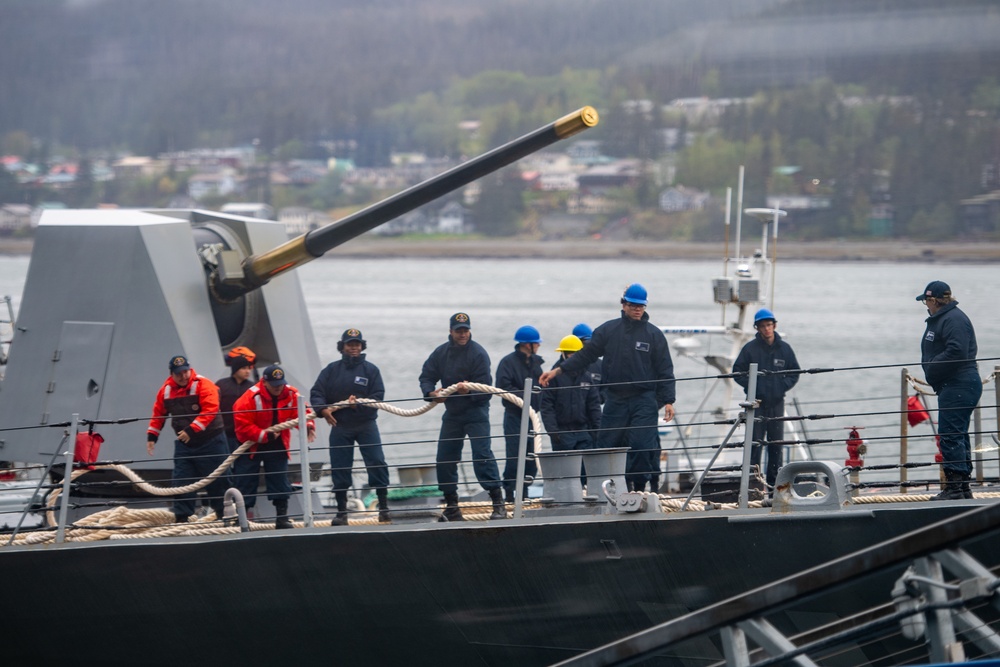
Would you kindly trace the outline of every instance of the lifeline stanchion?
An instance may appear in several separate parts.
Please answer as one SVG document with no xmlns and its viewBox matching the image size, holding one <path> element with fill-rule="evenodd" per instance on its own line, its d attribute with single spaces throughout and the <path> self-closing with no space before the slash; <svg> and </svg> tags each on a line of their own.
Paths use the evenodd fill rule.
<svg viewBox="0 0 1000 667">
<path fill-rule="evenodd" d="M 303 520 L 305 527 L 313 527 L 313 519 L 311 488 L 308 434 L 305 401 L 301 394 L 297 394 L 299 443 L 300 447 L 300 476 L 302 480 L 303 500 Z"/>
<path fill-rule="evenodd" d="M 901 371 L 900 408 L 900 413 L 901 417 L 900 424 L 899 451 L 899 492 L 903 494 L 907 493 L 908 472 L 906 465 L 908 461 L 908 391 L 909 393 L 908 380 L 909 376 L 908 369 L 904 367 Z"/>
<path fill-rule="evenodd" d="M 518 455 L 517 470 L 515 484 L 515 492 L 514 519 L 521 519 L 523 510 L 523 495 L 528 433 L 531 408 L 531 394 L 533 379 L 529 376 L 525 380 L 523 399 Z"/>
<path fill-rule="evenodd" d="M 66 458 L 64 473 L 62 501 L 60 509 L 59 516 L 56 539 L 56 543 L 63 543 L 65 538 L 66 526 L 68 515 L 68 508 L 70 500 L 70 494 L 73 465 L 74 452 L 72 448 L 68 448 L 64 454 Z M 70 427 L 71 441 L 76 443 L 77 429 L 79 417 L 79 413 L 73 413 Z"/>
<path fill-rule="evenodd" d="M 740 509 L 747 509 L 749 500 L 749 473 L 755 423 L 756 389 L 758 378 L 758 367 L 757 363 L 750 363 L 749 368 L 748 379 L 746 416 L 745 423 L 745 434 L 741 473 L 739 497 L 738 501 Z M 761 445 L 761 456 L 759 460 L 763 461 L 763 445 Z"/>
</svg>

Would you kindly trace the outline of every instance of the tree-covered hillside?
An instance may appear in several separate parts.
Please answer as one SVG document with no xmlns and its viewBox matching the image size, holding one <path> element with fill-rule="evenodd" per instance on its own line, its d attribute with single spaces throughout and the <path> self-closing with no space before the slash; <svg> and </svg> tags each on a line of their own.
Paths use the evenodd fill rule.
<svg viewBox="0 0 1000 667">
<path fill-rule="evenodd" d="M 23 152 L 40 161 L 59 148 L 82 158 L 99 152 L 151 154 L 190 148 L 256 144 L 265 159 L 349 157 L 359 166 L 385 166 L 392 151 L 411 151 L 455 159 L 479 153 L 587 103 L 599 107 L 602 123 L 586 137 L 600 140 L 605 156 L 642 159 L 646 167 L 637 186 L 611 194 L 609 221 L 631 218 L 632 233 L 655 237 L 698 238 L 716 208 L 678 220 L 656 212 L 658 195 L 668 180 L 720 196 L 740 164 L 747 167 L 748 201 L 762 206 L 768 196 L 808 196 L 822 204 L 796 217 L 788 231 L 802 237 L 865 236 L 877 217 L 892 218 L 888 233 L 927 239 L 999 234 L 1000 221 L 987 217 L 972 226 L 961 216 L 960 201 L 1000 188 L 1000 88 L 996 63 L 1000 53 L 1000 2 L 996 0 L 672 0 L 506 0 L 476 4 L 458 0 L 287 0 L 279 4 L 268 0 L 8 0 L 0 4 L 0 77 L 5 95 L 0 111 L 0 152 Z M 285 204 L 358 205 L 358 190 L 345 202 L 334 178 L 304 192 L 290 193 Z M 679 98 L 712 98 L 724 111 L 701 117 L 670 104 Z M 184 174 L 170 174 L 135 196 L 164 198 L 183 184 Z M 538 196 L 540 209 L 566 203 Z M 0 196 L 16 186 L 0 177 Z M 466 120 L 478 121 L 475 132 L 460 128 Z"/>
<path fill-rule="evenodd" d="M 425 92 L 439 93 L 450 81 L 488 70 L 519 72 L 531 76 L 557 74 L 565 68 L 605 70 L 635 45 L 696 23 L 740 16 L 774 4 L 777 0 L 672 0 L 663 3 L 640 0 L 510 0 L 476 4 L 461 0 L 195 0 L 6 0 L 0 4 L 0 73 L 5 101 L 0 107 L 0 133 L 18 129 L 52 142 L 87 148 L 123 146 L 144 154 L 208 144 L 222 145 L 256 138 L 278 145 L 291 138 L 365 135 L 374 110 L 407 100 Z"/>
</svg>

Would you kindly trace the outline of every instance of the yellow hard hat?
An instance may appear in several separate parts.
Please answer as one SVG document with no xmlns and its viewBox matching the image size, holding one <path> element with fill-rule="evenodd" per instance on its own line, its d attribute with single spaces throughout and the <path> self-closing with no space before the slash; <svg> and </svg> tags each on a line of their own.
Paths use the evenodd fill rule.
<svg viewBox="0 0 1000 667">
<path fill-rule="evenodd" d="M 583 348 L 583 343 L 580 338 L 574 335 L 568 335 L 561 339 L 559 346 L 557 347 L 555 351 L 560 352 L 575 352 Z"/>
</svg>

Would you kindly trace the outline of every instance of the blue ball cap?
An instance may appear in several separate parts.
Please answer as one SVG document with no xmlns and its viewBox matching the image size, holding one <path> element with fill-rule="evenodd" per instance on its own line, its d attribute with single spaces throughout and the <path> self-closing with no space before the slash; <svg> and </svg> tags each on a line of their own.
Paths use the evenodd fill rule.
<svg viewBox="0 0 1000 667">
<path fill-rule="evenodd" d="M 916 301 L 924 301 L 928 298 L 938 298 L 951 297 L 951 293 L 950 286 L 946 283 L 942 281 L 931 281 L 926 287 L 923 293 L 916 297 Z"/>
<path fill-rule="evenodd" d="M 273 386 L 282 386 L 287 384 L 284 371 L 280 366 L 275 364 L 269 366 L 264 370 L 263 377 L 264 381 Z"/>
<path fill-rule="evenodd" d="M 181 372 L 190 369 L 190 365 L 188 359 L 183 355 L 174 355 L 170 360 L 169 365 L 169 369 L 171 373 Z"/>
</svg>

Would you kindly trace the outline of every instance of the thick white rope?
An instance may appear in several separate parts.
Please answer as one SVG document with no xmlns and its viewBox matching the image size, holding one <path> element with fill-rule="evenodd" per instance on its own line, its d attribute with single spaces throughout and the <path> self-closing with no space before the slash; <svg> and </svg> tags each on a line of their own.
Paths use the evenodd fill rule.
<svg viewBox="0 0 1000 667">
<path fill-rule="evenodd" d="M 403 409 L 389 403 L 380 402 L 373 399 L 361 398 L 352 402 L 344 400 L 327 406 L 334 411 L 357 406 L 363 406 L 377 408 L 399 416 L 410 417 L 421 415 L 434 408 L 439 403 L 430 401 L 418 408 L 410 409 Z M 519 408 L 523 408 L 524 403 L 520 394 L 484 384 L 472 382 L 463 382 L 469 389 L 482 393 L 497 395 L 510 402 Z M 539 415 L 534 409 L 529 407 L 529 415 L 534 433 L 533 446 L 529 451 L 540 451 L 542 443 L 542 425 Z M 444 398 L 458 392 L 459 382 L 439 391 L 439 397 Z"/>
<path fill-rule="evenodd" d="M 235 534 L 240 530 L 238 526 L 221 526 L 218 518 L 204 518 L 182 524 L 175 524 L 172 512 L 164 509 L 133 509 L 125 507 L 116 507 L 82 517 L 66 532 L 66 540 L 75 542 L 189 535 Z M 162 497 L 192 492 L 202 489 L 227 470 L 235 460 L 254 445 L 254 441 L 247 441 L 229 455 L 223 463 L 206 478 L 182 487 L 160 487 L 148 483 L 128 467 L 117 464 L 98 465 L 93 468 L 116 470 L 148 494 Z M 329 405 L 334 411 L 359 405 L 381 409 L 399 416 L 415 416 L 426 413 L 440 403 L 429 402 L 417 409 L 403 409 L 394 405 L 369 399 L 356 399 L 356 402 L 344 401 Z M 932 494 L 910 494 L 899 496 L 858 496 L 852 500 L 856 503 L 919 502 L 929 500 Z M 492 504 L 487 502 L 461 502 L 464 519 L 474 521 L 487 521 L 492 513 Z M 518 394 L 480 383 L 466 382 L 467 386 L 474 391 L 498 395 L 519 407 L 523 407 L 523 401 Z M 19 534 L 14 543 L 18 545 L 53 543 L 56 536 L 51 530 Z M 716 504 L 693 499 L 686 511 L 703 512 L 713 508 L 722 510 L 735 508 L 737 504 Z M 679 512 L 684 500 L 659 494 L 658 499 L 664 512 Z M 62 489 L 54 491 L 46 501 L 46 522 L 51 528 L 55 525 L 54 508 Z M 541 423 L 536 410 L 529 409 L 534 432 L 533 447 L 537 450 L 541 443 Z M 264 429 L 271 434 L 297 427 L 298 419 L 292 419 Z M 377 516 L 350 519 L 350 525 L 378 525 Z M 250 531 L 273 530 L 273 524 L 250 521 Z M 438 395 L 445 397 L 455 394 L 459 386 L 455 384 L 441 390 Z M 313 522 L 316 527 L 329 527 L 330 519 Z M 88 469 L 72 471 L 72 480 L 87 473 Z M 981 493 L 976 497 L 1000 497 L 1000 493 Z M 913 382 L 924 383 L 909 375 L 914 390 L 921 391 Z M 750 507 L 761 507 L 762 502 L 751 502 Z M 307 418 L 315 418 L 314 412 L 308 411 Z M 302 522 L 294 522 L 295 527 L 300 527 Z"/>
<path fill-rule="evenodd" d="M 162 487 L 151 484 L 126 466 L 118 464 L 95 465 L 92 469 L 84 468 L 71 472 L 71 481 L 94 470 L 113 470 L 119 472 L 141 490 L 158 497 L 167 497 L 194 492 L 206 487 L 230 468 L 233 462 L 241 455 L 255 445 L 255 441 L 250 440 L 245 442 L 235 450 L 208 476 L 196 482 L 180 487 Z M 53 528 L 56 524 L 54 512 L 56 502 L 62 491 L 61 487 L 52 492 L 46 500 L 46 525 Z M 298 418 L 275 424 L 263 430 L 269 433 L 277 433 L 297 426 Z M 84 518 L 98 517 L 108 512 L 104 510 Z M 316 415 L 311 411 L 307 411 L 307 420 L 312 418 Z M 79 520 L 76 525 L 82 525 Z"/>
<path fill-rule="evenodd" d="M 191 531 L 190 524 L 173 524 L 173 514 L 166 510 L 131 510 L 121 507 L 90 514 L 74 523 L 82 530 L 70 530 L 66 536 L 68 541 L 89 541 L 183 534 L 212 534 L 212 531 L 233 532 L 239 529 L 211 527 L 208 533 Z M 204 488 L 229 469 L 234 461 L 254 445 L 255 441 L 246 441 L 233 451 L 213 472 L 199 481 L 180 487 L 164 487 L 153 485 L 126 466 L 118 464 L 97 465 L 92 468 L 75 470 L 71 474 L 71 481 L 93 470 L 113 470 L 121 474 L 141 490 L 158 497 L 166 497 L 195 492 Z M 419 408 L 409 410 L 371 399 L 357 399 L 353 402 L 343 401 L 330 405 L 334 411 L 359 405 L 381 409 L 399 416 L 409 417 L 423 414 L 437 406 L 438 402 L 428 402 Z M 514 393 L 481 383 L 465 382 L 466 387 L 474 391 L 498 395 L 519 407 L 523 407 L 523 399 Z M 47 527 L 56 526 L 55 508 L 62 491 L 61 487 L 49 494 L 46 500 L 45 519 Z M 535 435 L 532 444 L 532 450 L 537 452 L 541 445 L 541 421 L 537 412 L 529 407 L 529 413 Z M 27 533 L 15 540 L 16 544 L 51 542 L 55 536 L 40 533 Z M 298 426 L 298 418 L 273 425 L 264 430 L 269 433 L 277 433 Z M 456 393 L 459 387 L 457 383 L 439 391 L 439 397 L 446 397 Z M 472 520 L 488 519 L 489 511 L 478 512 L 473 510 L 468 517 Z M 93 526 L 114 525 L 116 530 L 94 530 Z M 312 419 L 317 415 L 310 409 L 305 417 Z M 252 524 L 251 529 L 262 529 L 269 526 L 256 527 Z M 478 508 L 479 504 L 473 503 L 469 509 Z M 322 520 L 313 525 L 323 525 Z"/>
</svg>

